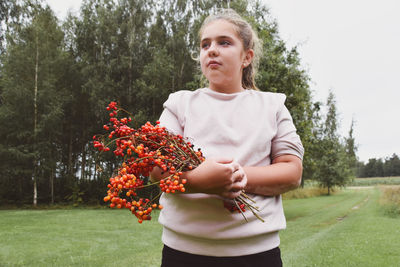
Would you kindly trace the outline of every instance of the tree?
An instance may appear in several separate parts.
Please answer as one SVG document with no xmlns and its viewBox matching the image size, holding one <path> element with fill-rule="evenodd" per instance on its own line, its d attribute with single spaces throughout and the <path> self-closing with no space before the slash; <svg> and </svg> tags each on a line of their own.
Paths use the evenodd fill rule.
<svg viewBox="0 0 400 267">
<path fill-rule="evenodd" d="M 323 124 L 321 110 L 323 104 L 319 102 L 315 102 L 313 105 L 311 114 L 312 114 L 311 118 L 313 127 L 311 129 L 311 134 L 307 137 L 305 147 L 305 157 L 304 161 L 306 161 L 303 168 L 303 178 L 302 182 L 304 182 L 304 179 L 317 180 L 318 176 L 317 175 L 317 171 L 319 167 L 318 163 L 320 159 L 320 155 L 323 153 L 322 148 L 320 145 L 323 134 Z"/>
<path fill-rule="evenodd" d="M 21 8 L 17 2 L 16 0 L 5 0 L 0 2 L 0 30 L 2 33 L 0 36 L 0 55 L 2 55 L 6 50 L 6 40 L 8 35 L 13 32 L 13 27 L 20 25 L 21 21 Z"/>
<path fill-rule="evenodd" d="M 384 172 L 384 176 L 399 176 L 400 174 L 400 159 L 397 154 L 394 153 L 391 157 L 386 159 L 383 166 Z"/>
<path fill-rule="evenodd" d="M 101 133 L 107 117 L 105 109 L 108 102 L 116 100 L 121 106 L 134 113 L 134 119 L 139 125 L 147 121 L 155 121 L 163 110 L 162 106 L 169 94 L 178 90 L 194 90 L 204 85 L 198 63 L 193 57 L 199 50 L 198 30 L 206 16 L 220 7 L 231 7 L 251 22 L 263 41 L 264 52 L 261 57 L 259 74 L 256 78 L 260 90 L 285 93 L 287 97 L 286 104 L 291 113 L 306 150 L 304 161 L 304 175 L 310 178 L 317 166 L 318 155 L 311 152 L 317 143 L 313 133 L 318 131 L 315 126 L 318 117 L 319 103 L 311 103 L 308 74 L 301 68 L 300 59 L 296 48 L 288 50 L 279 36 L 276 22 L 270 19 L 268 11 L 259 0 L 250 1 L 240 0 L 225 1 L 137 0 L 84 0 L 78 16 L 69 15 L 61 26 L 48 7 L 44 7 L 41 0 L 20 1 L 16 0 L 7 0 L 0 3 L 1 29 L 6 33 L 0 41 L 4 52 L 0 58 L 0 124 L 0 193 L 15 196 L 10 200 L 25 203 L 32 198 L 32 188 L 37 188 L 37 199 L 53 203 L 66 200 L 99 200 L 104 193 L 106 181 L 116 165 L 115 158 L 101 154 L 103 172 L 99 172 L 96 166 L 96 155 L 91 143 L 92 135 Z"/>
<path fill-rule="evenodd" d="M 326 115 L 321 133 L 321 138 L 318 142 L 319 147 L 318 152 L 318 156 L 316 172 L 316 179 L 320 182 L 321 186 L 328 188 L 328 195 L 330 194 L 331 190 L 334 186 L 344 186 L 350 177 L 350 171 L 346 159 L 344 146 L 340 142 L 340 138 L 337 132 L 338 127 L 336 105 L 335 97 L 332 91 L 330 91 L 327 101 L 327 108 L 328 110 Z"/>
<path fill-rule="evenodd" d="M 57 20 L 51 10 L 43 7 L 38 2 L 28 2 L 24 9 L 32 20 L 13 33 L 12 40 L 7 46 L 7 53 L 3 62 L 3 75 L 0 80 L 3 90 L 1 96 L 3 102 L 0 108 L 0 123 L 8 130 L 0 132 L 2 153 L 5 157 L 5 164 L 11 166 L 3 177 L 8 189 L 15 186 L 15 190 L 20 194 L 15 194 L 15 199 L 22 195 L 27 196 L 24 192 L 29 184 L 33 189 L 33 204 L 36 205 L 38 197 L 37 192 L 38 183 L 44 181 L 50 169 L 54 168 L 57 158 L 57 137 L 61 122 L 62 113 L 62 91 L 57 86 L 57 82 L 62 71 L 59 67 L 63 35 L 57 24 Z"/>
<path fill-rule="evenodd" d="M 366 164 L 364 168 L 364 177 L 382 177 L 384 176 L 383 167 L 383 161 L 382 159 L 370 158 Z"/>
<path fill-rule="evenodd" d="M 355 177 L 356 175 L 357 164 L 358 160 L 356 155 L 357 147 L 355 143 L 355 139 L 353 135 L 355 121 L 352 119 L 348 137 L 345 140 L 345 150 L 347 158 L 348 166 L 351 172 L 352 177 Z"/>
</svg>

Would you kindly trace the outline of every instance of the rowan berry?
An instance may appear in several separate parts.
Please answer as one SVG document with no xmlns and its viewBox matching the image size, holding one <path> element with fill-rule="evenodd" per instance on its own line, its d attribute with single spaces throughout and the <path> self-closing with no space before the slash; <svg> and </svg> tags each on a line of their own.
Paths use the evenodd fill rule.
<svg viewBox="0 0 400 267">
<path fill-rule="evenodd" d="M 108 134 L 108 138 L 115 142 L 116 147 L 114 151 L 115 156 L 124 157 L 123 162 L 116 176 L 110 178 L 110 182 L 107 186 L 108 190 L 104 201 L 110 201 L 110 207 L 125 208 L 129 209 L 140 221 L 151 219 L 150 213 L 156 208 L 162 209 L 162 205 L 158 205 L 147 199 L 138 199 L 138 192 L 147 182 L 146 178 L 155 166 L 161 167 L 162 173 L 168 172 L 171 174 L 167 178 L 160 180 L 159 185 L 161 191 L 166 193 L 185 192 L 184 184 L 186 184 L 186 179 L 180 178 L 184 171 L 192 170 L 201 163 L 204 159 L 200 150 L 196 151 L 192 151 L 193 145 L 189 142 L 185 142 L 183 135 L 174 135 L 168 132 L 165 127 L 160 127 L 158 120 L 154 126 L 149 122 L 136 129 L 129 127 L 128 123 L 132 120 L 131 117 L 118 118 L 118 112 L 121 110 L 116 102 L 112 100 L 107 107 L 109 114 L 109 124 L 103 125 L 103 128 L 109 132 L 111 127 L 113 130 Z M 93 135 L 94 147 L 101 151 L 108 151 L 111 149 L 105 146 L 102 141 Z"/>
</svg>

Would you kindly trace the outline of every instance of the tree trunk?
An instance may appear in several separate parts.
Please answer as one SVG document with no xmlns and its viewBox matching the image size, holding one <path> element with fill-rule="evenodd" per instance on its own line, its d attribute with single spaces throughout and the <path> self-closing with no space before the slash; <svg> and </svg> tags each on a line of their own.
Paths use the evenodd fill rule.
<svg viewBox="0 0 400 267">
<path fill-rule="evenodd" d="M 81 170 L 81 180 L 83 181 L 86 177 L 85 169 L 86 167 L 86 152 L 85 145 L 84 143 L 82 149 L 82 153 Z"/>
<path fill-rule="evenodd" d="M 93 180 L 97 180 L 96 181 L 98 180 L 97 173 L 97 165 L 95 161 L 94 163 L 94 167 Z M 92 166 L 91 167 L 92 169 Z"/>
<path fill-rule="evenodd" d="M 73 163 L 72 150 L 73 152 L 72 144 L 73 140 L 72 135 L 72 130 L 70 129 L 68 149 L 68 167 L 67 171 L 68 173 L 68 177 L 72 178 L 73 174 Z"/>
<path fill-rule="evenodd" d="M 156 111 L 155 113 L 156 108 L 155 97 L 152 97 L 152 116 L 155 117 Z"/>
<path fill-rule="evenodd" d="M 175 74 L 174 76 L 175 71 L 172 75 L 172 92 L 175 92 Z"/>
<path fill-rule="evenodd" d="M 34 138 L 33 142 L 34 154 L 33 178 L 33 205 L 37 207 L 37 168 L 38 164 L 37 149 L 37 121 L 38 113 L 37 106 L 38 84 L 38 71 L 39 51 L 39 47 L 38 34 L 37 32 L 36 41 L 36 50 L 35 71 L 35 75 L 34 96 L 33 102 L 34 108 L 34 123 L 33 128 L 34 126 L 33 132 Z"/>
<path fill-rule="evenodd" d="M 179 89 L 182 89 L 183 85 L 183 78 L 185 63 L 183 60 L 182 65 L 180 70 L 179 79 Z"/>
<path fill-rule="evenodd" d="M 35 175 L 36 174 L 34 174 L 33 187 L 33 204 L 36 208 L 37 204 L 37 181 Z M 34 173 L 37 171 L 36 170 L 36 166 L 34 169 Z"/>
<path fill-rule="evenodd" d="M 129 104 L 134 103 L 133 97 L 132 86 L 133 79 L 132 74 L 132 69 L 133 59 L 131 54 L 130 56 L 129 64 L 128 75 L 129 79 L 128 90 L 128 98 L 130 102 Z"/>
<path fill-rule="evenodd" d="M 54 177 L 55 173 L 54 168 L 52 168 L 50 178 L 50 184 L 51 200 L 51 204 L 54 205 Z"/>
</svg>

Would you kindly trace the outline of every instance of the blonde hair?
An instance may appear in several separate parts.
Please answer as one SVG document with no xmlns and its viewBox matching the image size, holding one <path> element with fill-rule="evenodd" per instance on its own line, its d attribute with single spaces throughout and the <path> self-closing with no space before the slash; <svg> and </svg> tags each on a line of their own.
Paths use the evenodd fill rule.
<svg viewBox="0 0 400 267">
<path fill-rule="evenodd" d="M 260 90 L 256 87 L 255 80 L 255 76 L 258 70 L 259 58 L 262 52 L 262 48 L 261 43 L 256 33 L 248 22 L 241 17 L 237 12 L 232 9 L 218 9 L 216 13 L 208 16 L 204 21 L 199 31 L 199 38 L 200 40 L 204 29 L 208 24 L 217 20 L 224 20 L 234 25 L 235 30 L 242 41 L 245 52 L 251 48 L 254 52 L 254 56 L 252 62 L 248 66 L 243 69 L 242 80 L 242 85 L 244 89 L 249 89 Z"/>
</svg>

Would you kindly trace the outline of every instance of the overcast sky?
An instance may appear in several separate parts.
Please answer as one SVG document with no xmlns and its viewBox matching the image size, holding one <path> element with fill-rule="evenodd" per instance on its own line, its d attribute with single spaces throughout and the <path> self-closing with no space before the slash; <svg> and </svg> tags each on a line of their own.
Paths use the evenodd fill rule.
<svg viewBox="0 0 400 267">
<path fill-rule="evenodd" d="M 385 158 L 395 153 L 400 156 L 400 86 L 398 80 L 400 74 L 400 1 L 394 0 L 338 0 L 332 1 L 310 0 L 263 0 L 270 9 L 271 15 L 278 23 L 281 38 L 285 40 L 289 48 L 297 45 L 303 67 L 307 70 L 312 80 L 311 86 L 314 101 L 326 102 L 329 90 L 332 90 L 336 97 L 342 136 L 347 136 L 349 131 L 352 117 L 355 121 L 354 135 L 358 146 L 358 156 L 360 160 L 366 161 L 370 158 Z M 58 0 L 46 0 L 58 16 L 63 19 L 68 9 L 78 12 L 81 0 L 62 1 Z"/>
<path fill-rule="evenodd" d="M 400 76 L 400 1 L 394 0 L 338 0 L 332 1 L 310 0 L 264 0 L 279 25 L 280 35 L 287 43 L 289 47 L 298 44 L 303 66 L 308 70 L 313 82 L 311 86 L 315 96 L 314 100 L 325 101 L 330 88 L 336 96 L 338 110 L 341 123 L 341 134 L 347 136 L 353 116 L 356 122 L 354 133 L 358 148 L 358 155 L 360 160 L 366 161 L 370 158 L 378 158 L 390 156 L 394 153 L 400 156 L 400 86 L 398 80 Z"/>
</svg>

